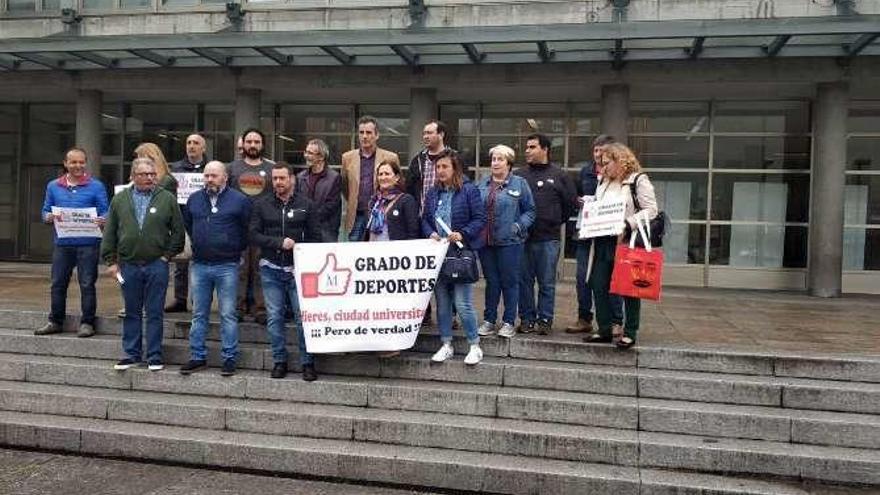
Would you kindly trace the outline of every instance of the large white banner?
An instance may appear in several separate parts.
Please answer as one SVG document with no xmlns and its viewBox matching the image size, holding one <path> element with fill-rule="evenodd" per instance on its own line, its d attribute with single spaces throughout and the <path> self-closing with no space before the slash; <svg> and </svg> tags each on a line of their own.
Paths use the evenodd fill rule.
<svg viewBox="0 0 880 495">
<path fill-rule="evenodd" d="M 612 197 L 590 202 L 585 202 L 581 210 L 578 222 L 580 226 L 579 233 L 580 240 L 602 236 L 619 235 L 624 231 L 626 202 L 623 197 L 613 196 Z"/>
<path fill-rule="evenodd" d="M 99 226 L 96 222 L 97 216 L 97 211 L 95 207 L 81 208 L 60 207 L 52 206 L 51 209 L 54 217 L 53 222 L 57 238 L 85 237 L 89 237 L 102 238 L 102 232 Z"/>
<path fill-rule="evenodd" d="M 311 353 L 362 351 L 386 351 L 408 349 L 414 345 L 421 326 L 424 313 L 432 295 L 440 267 L 445 257 L 448 246 L 447 241 L 423 240 L 341 243 L 297 243 L 294 248 L 294 260 L 299 302 L 307 350 Z"/>
<path fill-rule="evenodd" d="M 204 176 L 200 173 L 174 173 L 172 174 L 178 182 L 177 193 L 177 200 L 178 204 L 186 204 L 189 197 L 195 192 L 203 188 L 204 186 Z"/>
</svg>

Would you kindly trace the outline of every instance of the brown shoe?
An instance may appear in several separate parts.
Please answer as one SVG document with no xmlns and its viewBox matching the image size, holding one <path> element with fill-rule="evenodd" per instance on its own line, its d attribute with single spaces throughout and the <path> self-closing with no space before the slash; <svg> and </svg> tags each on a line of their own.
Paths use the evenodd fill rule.
<svg viewBox="0 0 880 495">
<path fill-rule="evenodd" d="M 187 305 L 185 301 L 179 301 L 177 300 L 165 306 L 164 311 L 167 313 L 172 313 L 187 312 Z"/>
<path fill-rule="evenodd" d="M 592 321 L 584 320 L 579 318 L 576 323 L 566 328 L 565 332 L 570 334 L 585 333 L 592 333 Z"/>
</svg>

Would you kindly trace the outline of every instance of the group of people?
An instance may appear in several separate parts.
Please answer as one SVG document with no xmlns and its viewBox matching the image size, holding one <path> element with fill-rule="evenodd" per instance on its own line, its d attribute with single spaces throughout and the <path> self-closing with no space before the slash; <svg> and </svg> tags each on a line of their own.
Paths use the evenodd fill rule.
<svg viewBox="0 0 880 495">
<path fill-rule="evenodd" d="M 204 138 L 195 133 L 186 139 L 186 157 L 169 166 L 157 145 L 145 142 L 136 148 L 131 170 L 131 183 L 108 202 L 105 186 L 87 173 L 85 150 L 73 147 L 64 157 L 65 174 L 48 184 L 43 209 L 44 221 L 54 223 L 53 207 L 97 209 L 94 220 L 103 230 L 103 237 L 56 237 L 53 255 L 50 320 L 34 333 L 42 335 L 60 332 L 65 316 L 66 290 L 75 267 L 83 297 L 79 337 L 95 334 L 95 283 L 99 256 L 119 283 L 124 301 L 122 341 L 124 356 L 114 367 L 122 371 L 145 362 L 150 370 L 163 370 L 162 337 L 164 312 L 185 311 L 191 297 L 190 359 L 179 371 L 187 375 L 207 367 L 206 335 L 215 291 L 218 299 L 223 376 L 235 374 L 238 354 L 238 323 L 246 316 L 267 327 L 274 364 L 270 376 L 281 379 L 288 373 L 285 323 L 292 317 L 297 333 L 303 380 L 317 380 L 313 356 L 307 352 L 299 315 L 293 249 L 298 242 L 337 242 L 341 225 L 349 243 L 430 238 L 478 252 L 485 284 L 485 310 L 480 324 L 473 305 L 474 284 L 439 276 L 435 286 L 436 317 L 442 344 L 431 359 L 439 363 L 453 357 L 452 327 L 459 322 L 471 346 L 464 361 L 473 366 L 481 361 L 480 337 L 494 334 L 511 339 L 517 332 L 549 334 L 553 327 L 556 275 L 563 225 L 590 196 L 621 195 L 627 199 L 627 224 L 632 230 L 638 210 L 646 210 L 649 219 L 658 214 L 652 186 L 630 149 L 603 135 L 593 142 L 593 161 L 584 166 L 576 183 L 550 159 L 551 140 L 539 133 L 526 137 L 525 164 L 517 168 L 515 151 L 502 143 L 492 148 L 490 175 L 473 182 L 459 154 L 446 145 L 447 126 L 431 119 L 423 129 L 424 149 L 412 159 L 405 175 L 396 153 L 378 147 L 379 127 L 375 118 L 364 116 L 358 122 L 358 147 L 343 154 L 339 173 L 328 166 L 329 147 L 320 139 L 311 139 L 303 150 L 308 167 L 296 175 L 288 163 L 273 162 L 264 156 L 265 137 L 258 128 L 244 131 L 239 142 L 240 157 L 228 164 L 206 159 Z M 615 247 L 627 234 L 578 242 L 578 322 L 566 332 L 588 332 L 587 342 L 613 342 L 623 349 L 634 344 L 639 323 L 639 300 L 609 294 Z M 177 205 L 177 183 L 171 172 L 202 173 L 205 186 L 191 194 L 184 205 Z M 165 305 L 170 263 L 174 265 L 174 298 Z M 191 257 L 175 260 L 185 243 L 188 234 Z M 593 302 L 599 331 L 592 334 Z M 424 319 L 431 321 L 430 304 Z"/>
</svg>

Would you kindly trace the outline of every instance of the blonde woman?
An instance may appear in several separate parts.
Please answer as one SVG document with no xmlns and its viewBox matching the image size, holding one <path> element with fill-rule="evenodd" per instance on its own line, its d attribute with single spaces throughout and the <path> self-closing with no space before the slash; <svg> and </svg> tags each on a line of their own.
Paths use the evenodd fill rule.
<svg viewBox="0 0 880 495">
<path fill-rule="evenodd" d="M 137 146 L 134 151 L 136 158 L 148 158 L 152 160 L 155 165 L 157 176 L 156 180 L 159 186 L 172 193 L 176 198 L 177 192 L 178 182 L 170 172 L 169 166 L 161 150 L 155 143 L 145 142 Z"/>
<path fill-rule="evenodd" d="M 637 228 L 636 214 L 646 215 L 649 221 L 658 215 L 658 211 L 654 188 L 646 174 L 642 173 L 640 164 L 631 150 L 621 143 L 611 143 L 604 147 L 601 158 L 602 172 L 602 180 L 596 191 L 596 199 L 600 200 L 615 197 L 622 197 L 626 203 L 625 219 L 627 226 L 624 233 L 619 236 L 598 237 L 594 241 L 593 260 L 588 283 L 594 292 L 598 333 L 584 338 L 586 342 L 603 343 L 614 342 L 618 348 L 626 349 L 634 345 L 640 322 L 640 299 L 623 296 L 625 321 L 617 321 L 612 315 L 609 289 L 614 263 L 615 250 L 618 242 L 629 242 L 629 233 Z M 636 200 L 633 200 L 632 187 L 634 183 Z M 637 201 L 640 211 L 635 207 Z"/>
</svg>

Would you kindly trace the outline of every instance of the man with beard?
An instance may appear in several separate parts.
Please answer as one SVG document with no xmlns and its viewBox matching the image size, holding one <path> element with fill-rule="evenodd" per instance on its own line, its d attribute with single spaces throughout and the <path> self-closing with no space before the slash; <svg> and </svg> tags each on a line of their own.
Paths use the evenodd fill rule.
<svg viewBox="0 0 880 495">
<path fill-rule="evenodd" d="M 272 170 L 273 195 L 264 197 L 255 202 L 249 229 L 251 243 L 260 249 L 260 267 L 262 288 L 268 311 L 267 331 L 269 335 L 273 360 L 272 378 L 285 378 L 288 369 L 287 360 L 285 316 L 287 306 L 291 308 L 298 338 L 299 356 L 304 381 L 315 381 L 317 377 L 312 356 L 307 353 L 300 316 L 296 281 L 294 272 L 293 249 L 297 242 L 320 242 L 320 230 L 317 212 L 311 200 L 301 193 L 294 194 L 296 180 L 289 165 L 279 161 Z"/>
<path fill-rule="evenodd" d="M 447 129 L 445 124 L 437 120 L 430 120 L 423 128 L 423 140 L 424 148 L 410 161 L 407 184 L 407 192 L 415 198 L 420 206 L 420 215 L 424 209 L 424 198 L 428 190 L 435 185 L 435 165 L 436 157 L 448 149 L 445 143 Z"/>
<path fill-rule="evenodd" d="M 341 212 L 341 177 L 337 172 L 329 168 L 326 163 L 329 157 L 329 149 L 326 143 L 319 139 L 313 139 L 308 142 L 305 151 L 305 157 L 309 168 L 297 174 L 296 183 L 298 192 L 307 196 L 315 205 L 321 229 L 321 242 L 338 242 Z"/>
<path fill-rule="evenodd" d="M 241 137 L 243 145 L 243 157 L 228 164 L 229 185 L 247 196 L 253 202 L 264 197 L 271 196 L 272 190 L 271 180 L 272 162 L 263 158 L 265 138 L 262 132 L 254 127 L 244 131 Z M 238 296 L 237 309 L 241 317 L 250 313 L 258 324 L 265 324 L 266 316 L 261 285 L 259 278 L 259 253 L 257 247 L 249 246 L 243 255 L 244 262 L 239 273 Z M 253 305 L 248 305 L 248 292 L 253 290 Z"/>
<path fill-rule="evenodd" d="M 193 262 L 192 266 L 193 314 L 191 328 L 189 334 L 191 357 L 189 362 L 181 368 L 180 374 L 189 374 L 207 366 L 207 351 L 205 347 L 205 336 L 208 331 L 213 292 L 216 288 L 220 315 L 222 375 L 229 376 L 235 374 L 238 349 L 238 322 L 235 314 L 239 263 L 242 251 L 247 247 L 247 232 L 252 206 L 246 195 L 227 187 L 227 173 L 223 162 L 213 161 L 204 167 L 204 188 L 193 193 L 188 200 L 184 214 L 184 224 L 192 242 Z"/>
<path fill-rule="evenodd" d="M 186 156 L 182 159 L 171 164 L 170 168 L 172 173 L 201 173 L 208 161 L 205 154 L 206 142 L 200 134 L 191 134 L 186 139 Z M 188 293 L 189 289 L 188 285 L 188 272 L 189 264 L 187 260 L 175 262 L 173 281 L 174 285 L 174 301 L 165 307 L 165 313 L 183 312 L 187 310 Z M 181 205 L 181 213 L 186 216 L 186 205 Z"/>
<path fill-rule="evenodd" d="M 378 121 L 372 116 L 362 116 L 358 122 L 358 138 L 359 148 L 343 153 L 341 175 L 346 198 L 346 208 L 345 231 L 348 235 L 350 241 L 365 241 L 366 227 L 369 216 L 369 204 L 376 189 L 376 167 L 385 161 L 399 165 L 399 159 L 396 153 L 376 147 L 379 138 Z"/>
</svg>

